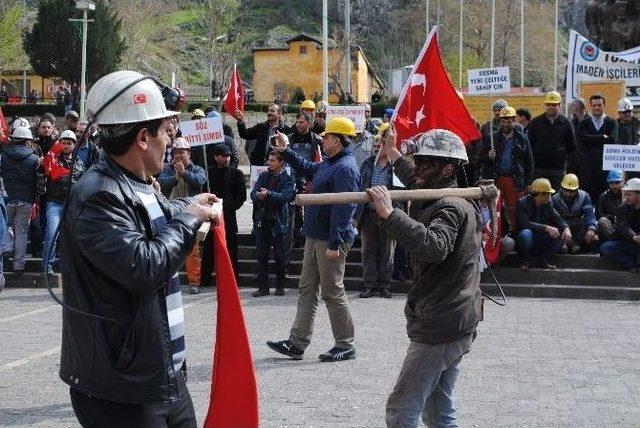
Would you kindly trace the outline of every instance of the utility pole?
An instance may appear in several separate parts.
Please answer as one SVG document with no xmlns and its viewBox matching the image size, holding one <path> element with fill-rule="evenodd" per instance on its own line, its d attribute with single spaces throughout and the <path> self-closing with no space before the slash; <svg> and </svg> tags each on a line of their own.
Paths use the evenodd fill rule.
<svg viewBox="0 0 640 428">
<path fill-rule="evenodd" d="M 425 39 L 427 38 L 430 32 L 429 12 L 429 8 L 430 4 L 429 0 L 425 0 L 425 20 L 426 34 Z"/>
<path fill-rule="evenodd" d="M 552 87 L 554 90 L 557 89 L 558 64 L 558 0 L 555 0 L 555 16 L 554 39 L 554 59 L 553 78 Z"/>
<path fill-rule="evenodd" d="M 520 37 L 520 86 L 524 88 L 524 7 L 525 3 L 524 0 L 521 0 L 520 11 L 520 15 L 521 23 L 520 27 L 521 32 Z"/>
<path fill-rule="evenodd" d="M 463 6 L 464 0 L 460 0 L 459 5 L 459 63 L 459 76 L 458 89 L 462 88 L 462 81 L 463 49 Z"/>
<path fill-rule="evenodd" d="M 495 0 L 492 0 L 491 21 L 491 32 L 490 55 L 490 68 L 494 68 L 494 60 L 495 38 Z"/>
<path fill-rule="evenodd" d="M 346 41 L 345 54 L 345 78 L 344 80 L 345 92 L 351 93 L 351 27 L 350 23 L 351 17 L 351 0 L 345 0 L 344 18 L 345 20 L 345 37 Z"/>
<path fill-rule="evenodd" d="M 329 95 L 328 90 L 328 3 L 327 5 L 328 0 L 323 0 L 323 19 L 322 23 L 323 31 L 322 41 L 323 49 L 323 77 L 322 75 L 323 83 L 323 100 L 328 102 Z"/>
<path fill-rule="evenodd" d="M 95 11 L 96 5 L 93 1 L 87 0 L 76 0 L 76 8 L 83 11 L 83 16 L 82 20 L 76 19 L 68 19 L 71 21 L 81 21 L 83 24 L 82 47 L 81 84 L 80 91 L 81 89 L 80 112 L 80 122 L 85 122 L 86 120 L 85 108 L 86 92 L 86 56 L 87 40 L 88 22 L 93 22 L 93 20 L 88 20 L 87 18 L 89 10 Z"/>
</svg>

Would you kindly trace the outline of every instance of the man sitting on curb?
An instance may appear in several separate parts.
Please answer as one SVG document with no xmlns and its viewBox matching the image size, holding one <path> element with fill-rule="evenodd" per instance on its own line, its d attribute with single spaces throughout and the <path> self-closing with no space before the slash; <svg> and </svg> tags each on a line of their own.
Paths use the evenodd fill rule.
<svg viewBox="0 0 640 428">
<path fill-rule="evenodd" d="M 585 249 L 592 249 L 593 245 L 597 242 L 595 211 L 590 197 L 584 190 L 579 189 L 579 182 L 578 177 L 574 174 L 566 174 L 561 183 L 561 192 L 553 196 L 552 201 L 553 206 L 560 215 L 570 227 L 572 238 L 563 245 L 563 252 L 569 251 L 571 254 L 575 254 Z"/>
<path fill-rule="evenodd" d="M 615 216 L 622 202 L 622 188 L 624 179 L 624 175 L 623 171 L 617 170 L 610 170 L 607 179 L 609 189 L 601 194 L 598 199 L 596 207 L 596 214 L 598 230 L 598 235 L 602 241 L 607 241 L 613 238 L 615 231 Z"/>
<path fill-rule="evenodd" d="M 517 224 L 519 232 L 516 240 L 518 252 L 522 261 L 521 269 L 525 272 L 529 270 L 533 261 L 537 261 L 539 266 L 545 269 L 555 269 L 555 266 L 549 263 L 549 257 L 559 252 L 565 240 L 572 238 L 569 227 L 551 204 L 551 196 L 554 192 L 548 179 L 540 178 L 533 181 L 530 194 L 520 199 L 517 205 Z"/>
<path fill-rule="evenodd" d="M 632 272 L 640 272 L 640 267 L 638 258 L 640 255 L 640 178 L 634 178 L 629 180 L 623 189 L 626 202 L 621 205 L 616 216 L 616 234 L 619 240 L 605 242 L 601 247 L 601 255 L 621 265 Z"/>
</svg>

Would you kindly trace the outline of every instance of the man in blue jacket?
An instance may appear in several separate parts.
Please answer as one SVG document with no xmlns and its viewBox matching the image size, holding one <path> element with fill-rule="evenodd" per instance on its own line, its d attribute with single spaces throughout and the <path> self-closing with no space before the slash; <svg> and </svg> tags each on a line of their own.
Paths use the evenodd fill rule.
<svg viewBox="0 0 640 428">
<path fill-rule="evenodd" d="M 362 244 L 362 258 L 364 289 L 360 294 L 360 298 L 367 298 L 379 295 L 386 298 L 392 297 L 390 287 L 394 264 L 394 253 L 396 242 L 390 235 L 384 225 L 384 221 L 376 214 L 374 203 L 358 204 L 355 216 L 355 223 L 359 230 Z M 373 154 L 364 161 L 360 169 L 361 185 L 361 191 L 377 186 L 385 186 L 392 189 L 393 184 L 393 166 L 389 161 L 385 151 L 379 152 L 383 142 L 378 138 L 373 144 Z"/>
<path fill-rule="evenodd" d="M 318 357 L 322 361 L 340 361 L 355 358 L 354 337 L 354 326 L 343 282 L 347 255 L 354 241 L 355 233 L 352 220 L 357 204 L 324 205 L 305 207 L 304 220 L 304 233 L 306 237 L 296 317 L 292 326 L 289 339 L 275 342 L 267 341 L 267 345 L 275 351 L 295 359 L 302 359 L 305 348 L 309 345 L 312 334 L 315 315 L 320 294 L 326 303 L 335 341 L 335 346 Z M 286 147 L 288 140 L 284 134 L 278 134 L 278 150 L 284 152 L 285 159 L 296 172 L 312 182 L 311 193 L 353 192 L 359 190 L 359 175 L 355 160 L 347 147 L 350 143 L 349 139 L 356 136 L 355 127 L 352 121 L 343 117 L 336 117 L 327 123 L 323 137 L 322 148 L 327 157 L 323 162 L 315 163 L 303 159 Z"/>
<path fill-rule="evenodd" d="M 255 213 L 256 249 L 258 265 L 258 290 L 253 293 L 254 298 L 269 295 L 269 287 L 268 268 L 270 247 L 273 246 L 276 275 L 276 295 L 284 295 L 285 269 L 287 254 L 286 235 L 291 221 L 288 204 L 296 195 L 293 178 L 284 170 L 284 154 L 272 150 L 268 157 L 268 170 L 260 174 L 250 194 L 251 199 L 256 207 Z"/>
<path fill-rule="evenodd" d="M 162 172 L 158 177 L 157 180 L 160 185 L 163 195 L 171 199 L 183 197 L 194 196 L 201 193 L 206 183 L 207 178 L 205 170 L 191 161 L 191 150 L 189 142 L 184 137 L 178 137 L 173 144 L 173 155 L 171 163 L 166 164 Z"/>
</svg>

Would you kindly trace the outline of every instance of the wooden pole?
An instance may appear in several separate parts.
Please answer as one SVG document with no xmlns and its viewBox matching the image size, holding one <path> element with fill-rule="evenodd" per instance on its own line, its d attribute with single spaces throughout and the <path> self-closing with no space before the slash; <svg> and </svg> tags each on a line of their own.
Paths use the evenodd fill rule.
<svg viewBox="0 0 640 428">
<path fill-rule="evenodd" d="M 405 190 L 390 190 L 392 201 L 421 201 L 441 199 L 447 197 L 458 197 L 468 199 L 474 199 L 495 200 L 497 197 L 497 188 L 492 184 L 480 187 L 464 188 L 421 189 Z M 373 201 L 367 192 L 344 192 L 342 193 L 300 194 L 296 196 L 295 203 L 300 206 L 315 205 L 350 204 L 355 203 L 368 203 Z"/>
</svg>

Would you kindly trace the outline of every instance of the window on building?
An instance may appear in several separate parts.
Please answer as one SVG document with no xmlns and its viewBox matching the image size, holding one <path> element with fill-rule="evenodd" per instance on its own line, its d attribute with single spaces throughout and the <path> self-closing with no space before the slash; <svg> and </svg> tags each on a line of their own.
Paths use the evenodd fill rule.
<svg viewBox="0 0 640 428">
<path fill-rule="evenodd" d="M 299 54 L 302 55 L 306 55 L 307 53 L 307 46 L 305 45 L 303 45 L 299 47 Z"/>
</svg>

